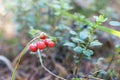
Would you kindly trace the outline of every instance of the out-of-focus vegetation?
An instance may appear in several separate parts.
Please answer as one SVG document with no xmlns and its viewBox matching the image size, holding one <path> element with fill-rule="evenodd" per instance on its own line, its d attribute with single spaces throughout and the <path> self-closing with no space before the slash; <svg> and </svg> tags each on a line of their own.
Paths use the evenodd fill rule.
<svg viewBox="0 0 120 80">
<path fill-rule="evenodd" d="M 120 27 L 120 14 L 119 9 L 120 1 L 118 0 L 15 0 L 11 1 L 9 0 L 6 0 L 2 1 L 2 5 L 4 5 L 5 13 L 0 15 L 1 20 L 0 31 L 0 53 L 3 55 L 7 56 L 10 60 L 14 62 L 14 59 L 29 41 L 34 37 L 41 31 L 45 32 L 49 35 L 52 40 L 56 42 L 56 47 L 52 49 L 43 51 L 47 57 L 45 59 L 45 63 L 44 63 L 47 67 L 47 68 L 56 73 L 60 76 L 64 77 L 69 80 L 71 79 L 76 80 L 85 79 L 90 78 L 90 80 L 93 78 L 97 80 L 97 78 L 109 80 L 119 80 L 120 78 L 119 65 L 120 67 L 120 54 L 119 56 L 120 48 L 120 35 L 119 37 L 120 31 L 119 33 Z M 47 77 L 48 73 L 41 69 L 41 67 L 38 63 L 38 59 L 34 55 L 28 54 L 26 54 L 23 59 L 20 65 L 21 66 L 18 71 L 21 75 L 22 74 L 21 78 L 29 79 L 30 78 L 34 78 L 33 80 L 47 80 L 50 78 L 49 77 L 53 80 L 56 78 L 52 77 L 52 76 Z M 7 34 L 6 34 L 5 30 L 11 30 L 13 36 L 11 38 L 9 33 Z M 12 22 L 14 22 L 15 23 L 10 26 L 14 26 L 9 28 L 8 24 Z M 34 74 L 34 70 L 30 68 L 32 68 L 36 69 L 35 70 L 35 75 L 31 76 L 29 75 Z M 119 31 L 115 33 L 114 29 Z M 27 78 L 25 74 L 22 73 L 26 73 L 28 76 Z M 6 24 L 7 26 L 8 27 L 3 28 Z M 36 71 L 36 70 L 41 71 L 40 73 Z M 12 21 L 10 21 L 6 19 L 10 19 Z M 29 51 L 26 53 L 30 53 Z M 9 76 L 10 78 L 10 74 L 8 74 Z M 34 60 L 33 62 L 31 61 Z"/>
</svg>

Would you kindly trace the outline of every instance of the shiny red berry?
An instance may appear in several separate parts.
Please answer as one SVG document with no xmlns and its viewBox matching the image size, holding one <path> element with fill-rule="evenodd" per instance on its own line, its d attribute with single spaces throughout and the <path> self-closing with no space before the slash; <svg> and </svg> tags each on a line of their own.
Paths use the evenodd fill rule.
<svg viewBox="0 0 120 80">
<path fill-rule="evenodd" d="M 51 40 L 49 39 L 44 39 L 43 41 L 46 45 L 47 46 L 49 41 Z"/>
<path fill-rule="evenodd" d="M 46 39 L 47 35 L 46 33 L 42 32 L 41 31 L 40 38 L 41 39 Z"/>
<path fill-rule="evenodd" d="M 50 41 L 48 43 L 48 47 L 53 48 L 55 46 L 54 42 Z"/>
<path fill-rule="evenodd" d="M 41 50 L 44 50 L 42 49 L 46 48 L 46 46 L 44 42 L 37 42 L 37 48 Z"/>
<path fill-rule="evenodd" d="M 36 50 L 38 49 L 36 44 L 35 43 L 31 43 L 33 44 L 30 44 L 29 49 L 30 51 L 34 52 L 38 51 Z"/>
</svg>

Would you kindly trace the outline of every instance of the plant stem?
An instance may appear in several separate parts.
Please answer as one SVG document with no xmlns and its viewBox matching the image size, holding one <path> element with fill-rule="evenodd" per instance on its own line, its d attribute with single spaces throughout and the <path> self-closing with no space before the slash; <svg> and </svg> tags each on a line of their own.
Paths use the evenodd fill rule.
<svg viewBox="0 0 120 80">
<path fill-rule="evenodd" d="M 31 40 L 21 52 L 17 58 L 17 60 L 18 60 L 16 65 L 15 66 L 14 70 L 12 74 L 12 76 L 10 80 L 15 80 L 15 77 L 16 71 L 19 65 L 22 58 L 28 49 L 27 49 L 30 44 L 39 37 L 35 37 L 35 38 Z"/>
<path fill-rule="evenodd" d="M 78 71 L 78 66 L 77 63 L 74 69 L 73 75 L 77 75 Z"/>
<path fill-rule="evenodd" d="M 47 72 L 56 77 L 63 80 L 67 80 L 65 78 L 58 76 L 49 70 L 45 67 L 42 60 L 42 56 L 40 50 L 36 51 L 38 52 L 39 61 L 41 65 Z"/>
<path fill-rule="evenodd" d="M 112 56 L 112 58 L 106 70 L 107 71 L 108 71 L 111 65 L 114 60 L 115 56 L 115 52 Z"/>
</svg>

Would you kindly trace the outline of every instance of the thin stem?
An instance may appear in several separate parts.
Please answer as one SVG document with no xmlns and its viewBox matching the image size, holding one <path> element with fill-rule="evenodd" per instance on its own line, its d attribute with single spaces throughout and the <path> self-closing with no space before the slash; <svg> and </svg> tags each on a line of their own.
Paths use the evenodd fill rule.
<svg viewBox="0 0 120 80">
<path fill-rule="evenodd" d="M 77 75 L 78 71 L 78 66 L 77 63 L 74 69 L 73 75 Z"/>
<path fill-rule="evenodd" d="M 114 53 L 110 62 L 106 70 L 107 71 L 108 71 L 111 65 L 114 60 L 115 56 L 115 53 Z"/>
<path fill-rule="evenodd" d="M 49 73 L 54 76 L 60 79 L 65 80 L 67 80 L 62 77 L 58 76 L 49 70 L 45 67 L 42 60 L 42 56 L 40 50 L 36 51 L 38 52 L 38 55 L 41 66 Z"/>
<path fill-rule="evenodd" d="M 20 54 L 17 58 L 17 60 L 18 60 L 16 65 L 12 74 L 12 76 L 10 80 L 15 80 L 15 77 L 16 71 L 20 63 L 21 59 L 28 49 L 27 49 L 30 44 L 39 37 L 36 37 L 30 41 L 22 51 Z"/>
</svg>

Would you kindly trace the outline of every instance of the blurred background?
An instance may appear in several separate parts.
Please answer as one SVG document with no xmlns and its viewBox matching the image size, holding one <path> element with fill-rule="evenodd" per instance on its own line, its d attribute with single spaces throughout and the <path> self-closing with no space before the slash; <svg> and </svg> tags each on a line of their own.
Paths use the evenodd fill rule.
<svg viewBox="0 0 120 80">
<path fill-rule="evenodd" d="M 45 32 L 50 35 L 54 37 L 61 37 L 57 39 L 57 44 L 55 48 L 49 50 L 45 50 L 44 53 L 47 55 L 45 64 L 47 68 L 51 70 L 55 73 L 63 77 L 69 77 L 72 72 L 73 64 L 71 55 L 74 53 L 62 45 L 64 42 L 69 40 L 70 35 L 65 29 L 67 28 L 65 27 L 70 28 L 78 32 L 80 31 L 79 28 L 85 28 L 87 25 L 83 23 L 78 24 L 78 22 L 71 19 L 64 19 L 64 14 L 60 13 L 59 10 L 61 6 L 66 11 L 71 13 L 72 14 L 76 12 L 81 14 L 91 21 L 94 22 L 94 20 L 93 16 L 97 16 L 101 14 L 104 14 L 108 19 L 103 25 L 109 28 L 111 28 L 120 31 L 120 0 L 60 0 L 62 1 L 56 0 L 0 0 L 0 56 L 3 56 L 0 60 L 0 80 L 10 80 L 11 74 L 11 68 L 7 67 L 8 66 L 13 66 L 13 63 L 16 58 L 29 41 L 34 37 L 36 32 L 40 30 Z M 38 59 L 35 55 L 29 54 L 30 52 L 29 50 L 26 55 L 23 57 L 18 70 L 19 76 L 18 80 L 57 80 L 52 76 L 48 73 L 43 70 L 38 61 Z M 91 69 L 91 66 L 87 66 L 90 64 L 90 65 L 94 65 L 94 60 L 96 60 L 100 57 L 104 57 L 107 64 L 111 59 L 111 55 L 115 52 L 116 46 L 120 46 L 120 38 L 117 37 L 104 32 L 97 31 L 95 35 L 99 41 L 103 43 L 103 47 L 95 48 L 93 49 L 95 53 L 92 60 L 93 62 L 90 61 L 85 64 L 84 63 L 85 69 L 81 68 L 83 69 L 80 70 L 86 73 Z M 117 55 L 113 66 L 116 67 L 117 79 L 107 79 L 110 80 L 119 80 L 120 74 L 119 66 L 120 62 L 120 55 Z M 52 8 L 48 5 L 53 5 L 54 8 Z M 5 59 L 10 63 L 11 64 L 5 64 L 7 63 Z M 47 6 L 44 2 L 48 2 Z M 57 66 L 57 68 L 54 67 Z M 3 57 L 5 58 L 4 60 Z"/>
</svg>

